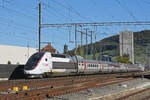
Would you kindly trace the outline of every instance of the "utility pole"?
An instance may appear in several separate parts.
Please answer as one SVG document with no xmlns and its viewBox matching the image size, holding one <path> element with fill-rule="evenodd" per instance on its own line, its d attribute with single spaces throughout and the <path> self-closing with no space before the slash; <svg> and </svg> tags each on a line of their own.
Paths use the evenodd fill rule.
<svg viewBox="0 0 150 100">
<path fill-rule="evenodd" d="M 74 41 L 71 41 L 71 28 L 73 27 L 69 26 L 68 29 L 69 27 L 69 43 L 74 43 Z"/>
<path fill-rule="evenodd" d="M 75 55 L 77 52 L 77 25 L 75 23 Z"/>
<path fill-rule="evenodd" d="M 94 47 L 93 45 L 94 50 L 93 54 L 96 54 L 97 53 L 96 46 L 96 32 L 95 34 L 95 42 Z"/>
<path fill-rule="evenodd" d="M 41 45 L 41 2 L 39 2 L 39 51 L 40 53 Z"/>
<path fill-rule="evenodd" d="M 83 38 L 83 34 L 82 29 L 82 25 L 79 25 L 79 26 L 81 29 L 81 31 L 76 30 L 81 33 L 80 40 L 80 54 L 83 58 L 83 46 L 82 48 L 83 40 L 82 42 Z"/>
<path fill-rule="evenodd" d="M 91 60 L 93 57 L 93 40 L 92 37 L 93 39 L 92 33 L 93 35 L 93 31 L 88 31 L 92 34 L 90 35 L 91 37 Z"/>
<path fill-rule="evenodd" d="M 81 31 L 76 30 L 81 33 L 81 55 L 83 58 L 83 49 L 82 44 L 83 40 L 82 42 L 83 38 L 83 34 L 85 34 L 86 38 L 86 51 L 85 49 L 86 53 L 86 58 L 87 60 L 88 50 L 88 36 L 91 36 L 92 39 L 92 35 L 89 35 L 88 32 L 88 28 L 85 28 L 85 32 Z M 92 40 L 91 38 L 91 42 L 92 44 Z M 92 34 L 92 33 L 91 32 L 91 34 Z"/>
<path fill-rule="evenodd" d="M 85 34 L 84 31 L 83 33 L 81 29 L 81 31 L 77 30 L 77 31 L 81 33 L 80 42 L 81 52 L 80 53 L 83 58 L 83 46 L 82 48 L 83 40 L 83 34 Z"/>
<path fill-rule="evenodd" d="M 83 40 L 82 42 L 83 38 L 83 32 L 81 30 L 81 55 L 83 58 L 83 46 L 82 48 Z"/>
<path fill-rule="evenodd" d="M 27 52 L 28 50 L 27 55 L 27 60 L 29 57 L 29 41 L 27 41 L 27 50 L 28 48 Z"/>
</svg>

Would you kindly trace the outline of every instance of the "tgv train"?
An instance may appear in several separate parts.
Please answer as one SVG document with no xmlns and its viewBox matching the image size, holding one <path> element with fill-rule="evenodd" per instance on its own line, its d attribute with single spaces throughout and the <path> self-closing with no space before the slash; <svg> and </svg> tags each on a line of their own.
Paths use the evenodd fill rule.
<svg viewBox="0 0 150 100">
<path fill-rule="evenodd" d="M 92 60 L 88 60 L 84 59 L 80 56 L 73 56 L 62 54 L 58 54 L 47 52 L 38 52 L 34 54 L 29 58 L 29 59 L 25 65 L 24 69 L 24 73 L 28 78 L 32 78 L 41 77 L 39 78 L 55 76 L 70 75 L 87 74 L 104 73 L 114 73 L 121 72 L 144 71 L 144 67 L 135 65 L 136 64 L 125 64 L 108 62 Z"/>
</svg>

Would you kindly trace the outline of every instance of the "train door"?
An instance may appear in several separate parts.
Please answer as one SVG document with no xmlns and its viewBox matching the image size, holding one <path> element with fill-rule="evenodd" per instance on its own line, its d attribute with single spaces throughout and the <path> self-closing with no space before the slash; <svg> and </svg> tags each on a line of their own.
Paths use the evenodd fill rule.
<svg viewBox="0 0 150 100">
<path fill-rule="evenodd" d="M 79 61 L 81 62 L 78 62 L 78 72 L 81 72 L 83 63 L 83 61 Z"/>
<path fill-rule="evenodd" d="M 41 65 L 40 69 L 43 73 L 48 72 L 51 66 L 50 55 L 49 54 L 45 54 L 45 56 L 43 58 L 41 62 Z"/>
<path fill-rule="evenodd" d="M 48 63 L 47 61 L 48 66 L 48 69 L 47 69 L 50 73 L 52 70 L 52 63 L 51 54 L 49 54 L 47 55 Z"/>
</svg>

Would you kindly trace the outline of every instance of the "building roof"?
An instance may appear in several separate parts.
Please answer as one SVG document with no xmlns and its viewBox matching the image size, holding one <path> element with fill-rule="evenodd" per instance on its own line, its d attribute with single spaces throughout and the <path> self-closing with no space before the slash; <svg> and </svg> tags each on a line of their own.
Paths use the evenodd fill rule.
<svg viewBox="0 0 150 100">
<path fill-rule="evenodd" d="M 51 47 L 51 43 L 47 43 L 49 44 L 45 46 L 41 51 L 46 52 L 60 53 L 52 46 Z"/>
</svg>

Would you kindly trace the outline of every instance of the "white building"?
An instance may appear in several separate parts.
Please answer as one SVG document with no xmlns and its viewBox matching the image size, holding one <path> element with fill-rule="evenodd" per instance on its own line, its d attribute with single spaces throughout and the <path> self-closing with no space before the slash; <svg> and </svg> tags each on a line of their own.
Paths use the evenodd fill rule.
<svg viewBox="0 0 150 100">
<path fill-rule="evenodd" d="M 8 60 L 9 62 L 10 60 L 11 64 L 25 64 L 30 56 L 34 53 L 38 51 L 37 50 L 36 48 L 30 48 L 24 47 L 14 46 L 0 45 L 0 64 L 8 64 Z"/>
</svg>

